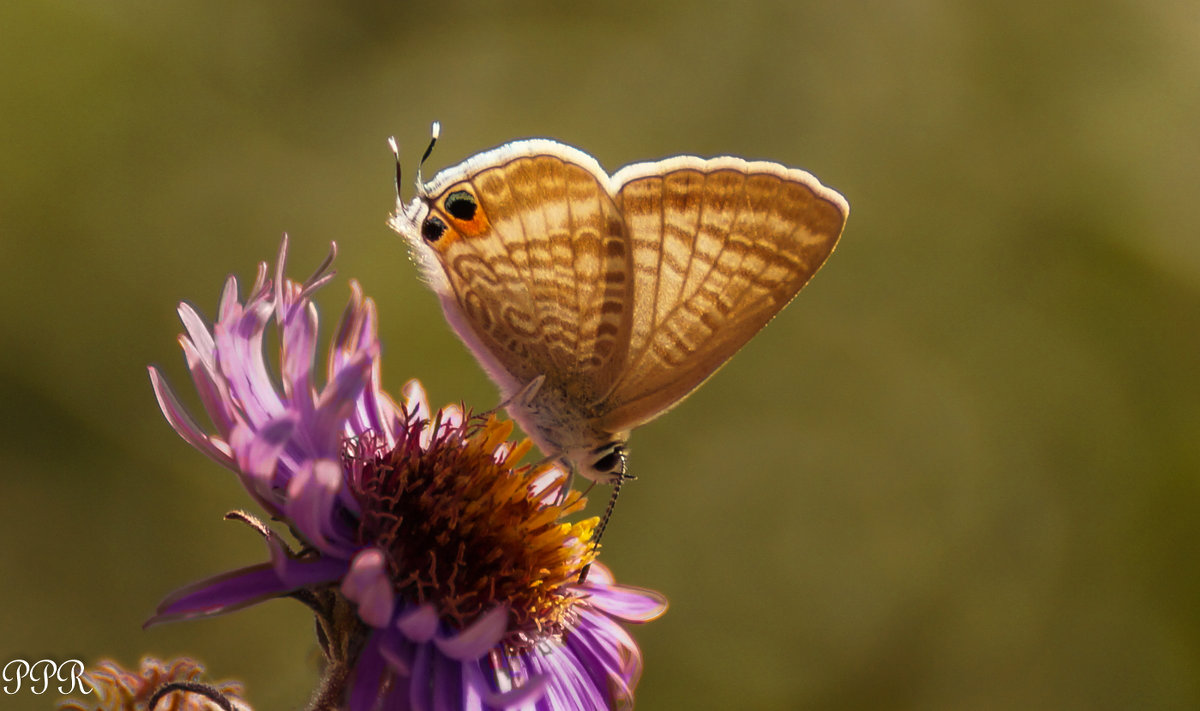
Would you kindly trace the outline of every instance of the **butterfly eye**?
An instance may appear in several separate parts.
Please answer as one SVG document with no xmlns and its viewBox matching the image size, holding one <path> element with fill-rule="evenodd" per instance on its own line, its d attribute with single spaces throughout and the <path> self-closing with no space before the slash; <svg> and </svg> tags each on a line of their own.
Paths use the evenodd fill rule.
<svg viewBox="0 0 1200 711">
<path fill-rule="evenodd" d="M 623 473 L 626 459 L 626 450 L 624 446 L 616 445 L 607 453 L 595 461 L 592 466 L 595 471 L 607 473 L 617 471 L 619 468 Z"/>
<path fill-rule="evenodd" d="M 421 233 L 424 239 L 430 242 L 436 242 L 445 232 L 447 228 L 446 224 L 439 218 L 435 216 L 430 216 L 423 224 L 421 228 Z"/>
<path fill-rule="evenodd" d="M 443 204 L 446 212 L 457 219 L 465 221 L 469 221 L 473 219 L 477 211 L 478 205 L 475 199 L 469 192 L 460 190 L 449 194 L 446 198 Z"/>
</svg>

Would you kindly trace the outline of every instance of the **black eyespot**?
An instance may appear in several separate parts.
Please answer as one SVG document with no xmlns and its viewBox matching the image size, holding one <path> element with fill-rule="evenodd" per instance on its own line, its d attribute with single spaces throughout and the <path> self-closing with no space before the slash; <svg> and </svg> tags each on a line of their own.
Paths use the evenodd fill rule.
<svg viewBox="0 0 1200 711">
<path fill-rule="evenodd" d="M 473 196 L 468 192 L 459 190 L 449 194 L 444 201 L 443 205 L 446 211 L 455 218 L 465 221 L 470 221 L 476 213 L 478 206 Z"/>
<path fill-rule="evenodd" d="M 445 232 L 447 228 L 446 224 L 439 218 L 435 216 L 430 216 L 423 224 L 421 228 L 421 234 L 428 242 L 436 242 Z"/>
<path fill-rule="evenodd" d="M 623 471 L 626 458 L 625 448 L 620 446 L 615 446 L 609 452 L 593 463 L 593 468 L 599 472 L 613 472 L 619 469 Z"/>
</svg>

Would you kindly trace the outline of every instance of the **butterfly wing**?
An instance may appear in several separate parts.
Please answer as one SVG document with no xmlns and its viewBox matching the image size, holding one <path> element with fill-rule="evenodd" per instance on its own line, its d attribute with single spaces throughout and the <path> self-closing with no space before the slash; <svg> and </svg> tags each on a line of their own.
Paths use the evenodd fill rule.
<svg viewBox="0 0 1200 711">
<path fill-rule="evenodd" d="M 544 140 L 514 142 L 477 156 L 436 176 L 411 206 L 392 222 L 410 241 L 442 303 L 447 319 L 507 397 L 538 376 L 546 376 L 544 385 L 563 394 L 567 402 L 592 403 L 611 388 L 624 360 L 632 320 L 625 312 L 631 302 L 630 256 L 623 222 L 611 195 L 608 176 L 590 156 L 568 146 Z"/>
<path fill-rule="evenodd" d="M 632 165 L 614 175 L 615 200 L 629 230 L 634 278 L 634 306 L 628 354 L 622 372 L 601 407 L 603 428 L 609 431 L 625 431 L 652 419 L 681 401 L 732 356 L 799 292 L 833 251 L 849 211 L 845 200 L 807 173 L 771 163 L 745 161 L 734 158 L 703 159 L 680 156 L 657 163 Z"/>
</svg>

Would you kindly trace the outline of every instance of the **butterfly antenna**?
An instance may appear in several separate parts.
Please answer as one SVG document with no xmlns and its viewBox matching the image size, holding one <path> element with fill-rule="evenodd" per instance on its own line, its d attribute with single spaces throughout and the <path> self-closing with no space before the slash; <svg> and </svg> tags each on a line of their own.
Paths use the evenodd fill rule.
<svg viewBox="0 0 1200 711">
<path fill-rule="evenodd" d="M 394 156 L 395 162 L 395 188 L 398 204 L 401 200 L 400 191 L 402 180 L 402 175 L 398 144 L 393 136 L 387 139 Z"/>
<path fill-rule="evenodd" d="M 431 154 L 434 147 L 440 135 L 440 122 L 434 120 L 431 130 L 431 139 L 421 158 L 418 166 L 416 180 L 418 193 L 424 194 L 424 183 L 422 177 L 422 168 L 424 163 Z"/>
<path fill-rule="evenodd" d="M 602 538 L 614 510 L 616 502 L 621 490 L 623 484 L 626 478 L 623 472 L 621 476 L 617 478 L 613 485 L 612 493 L 605 511 L 597 528 L 593 541 L 593 552 L 598 549 Z M 590 568 L 590 564 L 582 569 L 579 576 L 578 583 L 583 584 L 586 580 Z"/>
</svg>

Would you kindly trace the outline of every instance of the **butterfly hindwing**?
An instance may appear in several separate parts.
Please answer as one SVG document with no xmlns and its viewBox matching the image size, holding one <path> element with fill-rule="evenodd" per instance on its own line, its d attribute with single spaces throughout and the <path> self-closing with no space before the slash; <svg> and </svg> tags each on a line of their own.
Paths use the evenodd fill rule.
<svg viewBox="0 0 1200 711">
<path fill-rule="evenodd" d="M 633 259 L 634 307 L 628 355 L 619 379 L 601 407 L 605 430 L 627 430 L 654 418 L 682 400 L 732 356 L 799 292 L 834 249 L 849 210 L 844 200 L 807 173 L 770 163 L 750 163 L 734 158 L 703 159 L 684 157 L 627 167 L 614 175 L 615 199 L 629 231 Z"/>
</svg>

